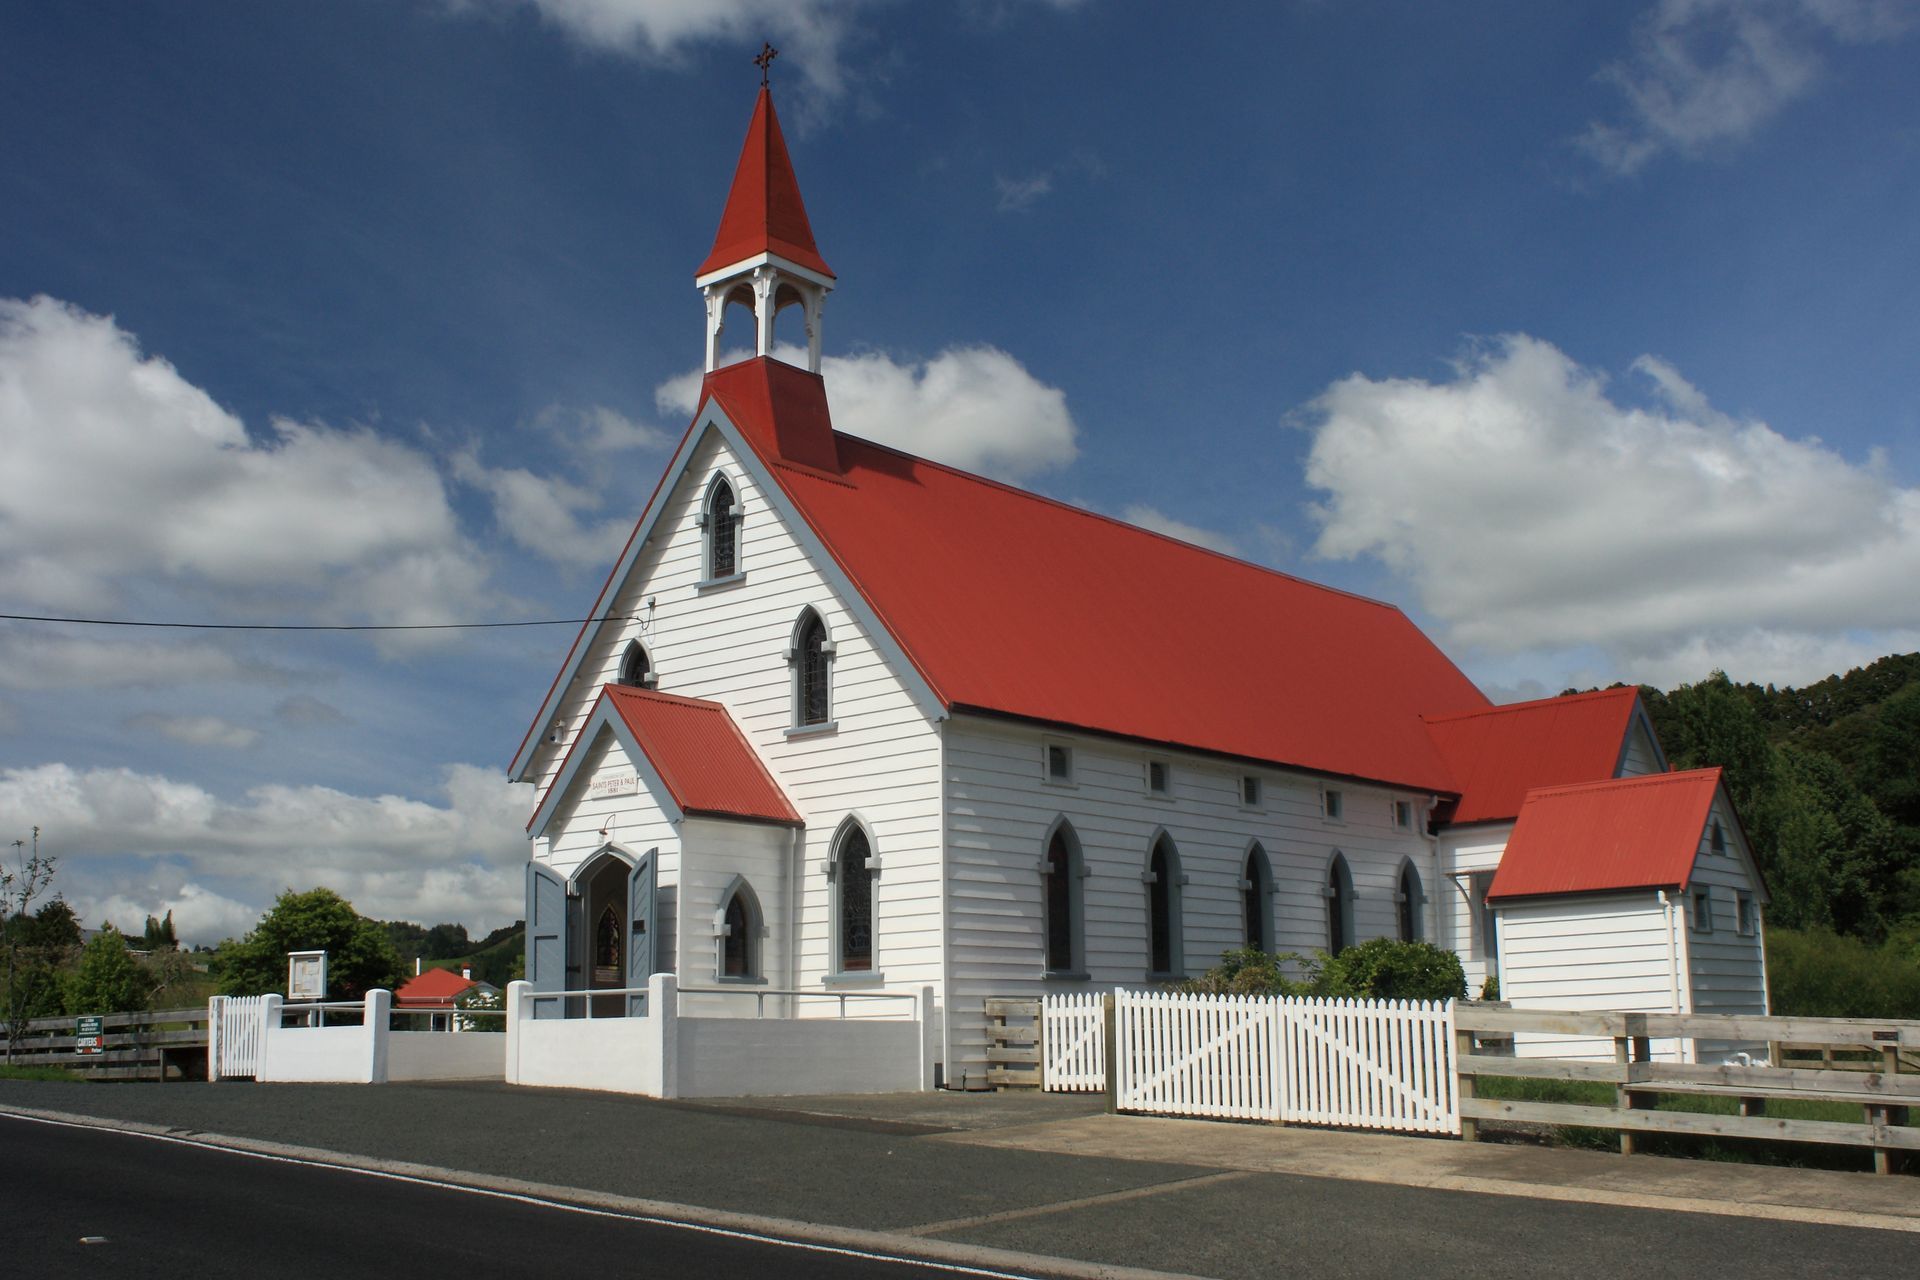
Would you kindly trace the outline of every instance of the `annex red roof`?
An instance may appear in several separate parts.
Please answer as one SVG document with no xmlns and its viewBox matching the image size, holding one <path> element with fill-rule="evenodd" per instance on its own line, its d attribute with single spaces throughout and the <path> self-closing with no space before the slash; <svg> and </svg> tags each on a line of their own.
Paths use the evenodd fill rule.
<svg viewBox="0 0 1920 1280">
<path fill-rule="evenodd" d="M 1455 716 L 1426 716 L 1427 728 L 1456 781 L 1461 798 L 1442 817 L 1446 823 L 1459 824 L 1514 818 L 1528 793 L 1537 788 L 1603 780 L 1614 776 L 1638 700 L 1637 689 L 1623 688 L 1499 706 Z"/>
<path fill-rule="evenodd" d="M 682 813 L 795 825 L 803 822 L 722 704 L 627 686 L 607 685 L 601 695 L 632 734 Z"/>
<path fill-rule="evenodd" d="M 458 996 L 477 985 L 474 979 L 464 977 L 456 970 L 435 968 L 426 970 L 409 979 L 395 990 L 393 999 L 396 1007 L 451 1007 Z"/>
<path fill-rule="evenodd" d="M 824 386 L 817 377 L 761 357 L 708 374 L 702 396 L 715 398 L 767 463 L 778 482 L 944 704 L 1260 761 L 1452 793 L 1453 774 L 1419 716 L 1484 710 L 1488 700 L 1399 609 L 1276 572 L 847 435 L 830 437 Z"/>
<path fill-rule="evenodd" d="M 1574 786 L 1538 789 L 1526 797 L 1489 892 L 1490 900 L 1555 894 L 1686 887 L 1723 773 L 1716 767 L 1685 772 L 1647 775 Z"/>
<path fill-rule="evenodd" d="M 713 247 L 696 272 L 696 277 L 767 252 L 831 278 L 833 273 L 817 249 L 769 90 L 762 86 Z"/>
</svg>

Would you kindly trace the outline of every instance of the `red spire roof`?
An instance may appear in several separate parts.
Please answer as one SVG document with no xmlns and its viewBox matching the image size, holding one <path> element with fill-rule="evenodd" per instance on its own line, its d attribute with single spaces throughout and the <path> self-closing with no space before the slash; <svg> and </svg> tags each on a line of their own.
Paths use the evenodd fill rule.
<svg viewBox="0 0 1920 1280">
<path fill-rule="evenodd" d="M 696 278 L 767 252 L 833 279 L 833 274 L 816 246 L 769 90 L 762 85 L 712 251 L 696 271 Z"/>
<path fill-rule="evenodd" d="M 1605 780 L 1615 775 L 1638 701 L 1637 688 L 1624 688 L 1504 705 L 1453 716 L 1427 716 L 1427 729 L 1455 777 L 1460 798 L 1442 820 L 1454 825 L 1515 818 L 1528 792 L 1535 788 Z"/>
<path fill-rule="evenodd" d="M 1723 772 L 1715 767 L 1679 773 L 1655 774 L 1574 786 L 1538 789 L 1526 797 L 1487 897 L 1499 899 L 1570 893 L 1686 888 Z"/>
</svg>

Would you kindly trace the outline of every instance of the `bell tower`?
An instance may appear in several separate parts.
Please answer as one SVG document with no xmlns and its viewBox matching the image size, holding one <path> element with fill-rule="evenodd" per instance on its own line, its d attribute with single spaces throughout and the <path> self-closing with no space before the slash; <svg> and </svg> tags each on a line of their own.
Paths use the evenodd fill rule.
<svg viewBox="0 0 1920 1280">
<path fill-rule="evenodd" d="M 707 318 L 705 371 L 712 373 L 719 363 L 722 333 L 730 303 L 748 307 L 755 321 L 755 355 L 772 356 L 775 315 L 796 304 L 803 309 L 808 372 L 819 373 L 821 361 L 821 315 L 825 296 L 834 287 L 835 277 L 816 247 L 768 87 L 766 70 L 776 51 L 767 45 L 758 59 L 764 77 L 713 247 L 696 272 L 696 285 L 704 294 Z"/>
</svg>

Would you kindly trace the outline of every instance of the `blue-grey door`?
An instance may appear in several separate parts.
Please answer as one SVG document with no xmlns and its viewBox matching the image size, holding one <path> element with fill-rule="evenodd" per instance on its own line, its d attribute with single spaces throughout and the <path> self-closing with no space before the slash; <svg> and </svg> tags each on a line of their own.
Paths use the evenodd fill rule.
<svg viewBox="0 0 1920 1280">
<path fill-rule="evenodd" d="M 530 861 L 527 868 L 526 889 L 526 979 L 534 993 L 557 993 L 566 990 L 568 945 L 568 906 L 565 881 L 547 867 Z M 533 1016 L 539 1018 L 559 1018 L 565 1016 L 560 1000 L 534 1000 Z"/>
<path fill-rule="evenodd" d="M 626 981 L 629 988 L 644 988 L 658 967 L 655 920 L 657 848 L 640 856 L 629 877 L 628 921 L 630 930 L 629 961 Z M 644 998 L 636 995 L 628 998 L 629 1017 L 645 1013 Z"/>
</svg>

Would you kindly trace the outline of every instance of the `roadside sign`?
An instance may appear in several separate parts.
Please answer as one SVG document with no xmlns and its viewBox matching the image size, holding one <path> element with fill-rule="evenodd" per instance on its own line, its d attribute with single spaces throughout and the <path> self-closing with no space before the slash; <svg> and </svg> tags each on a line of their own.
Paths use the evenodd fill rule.
<svg viewBox="0 0 1920 1280">
<path fill-rule="evenodd" d="M 76 1036 L 75 1053 L 82 1055 L 96 1055 L 104 1051 L 103 1017 L 97 1016 L 82 1016 L 76 1018 Z"/>
<path fill-rule="evenodd" d="M 316 1001 L 325 999 L 327 984 L 327 953 L 323 950 L 289 952 L 288 999 L 298 1001 Z"/>
</svg>

